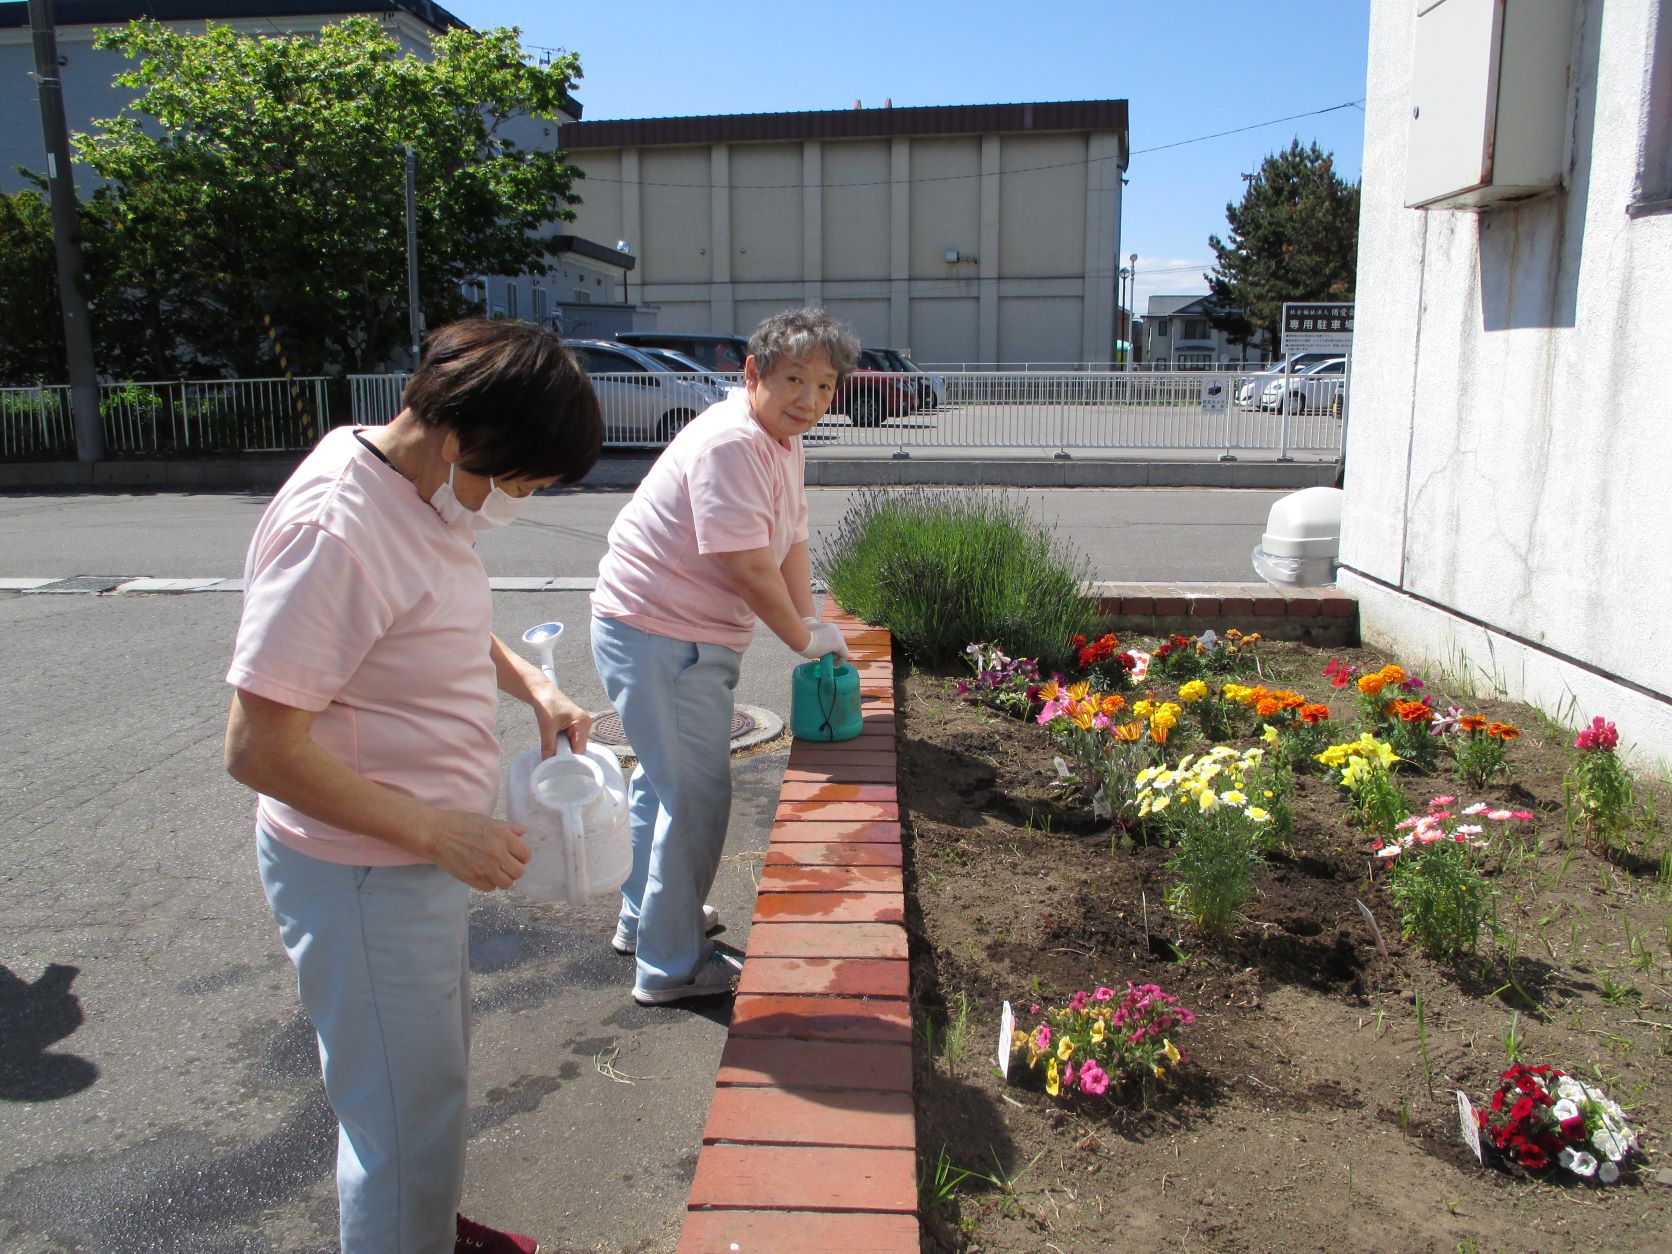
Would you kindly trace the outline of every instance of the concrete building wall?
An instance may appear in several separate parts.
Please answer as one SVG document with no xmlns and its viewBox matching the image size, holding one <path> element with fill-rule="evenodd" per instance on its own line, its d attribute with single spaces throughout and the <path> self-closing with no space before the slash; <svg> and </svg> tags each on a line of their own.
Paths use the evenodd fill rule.
<svg viewBox="0 0 1672 1254">
<path fill-rule="evenodd" d="M 1359 597 L 1365 635 L 1406 657 L 1426 659 L 1568 716 L 1608 715 L 1643 757 L 1672 759 L 1672 689 L 1663 658 L 1672 637 L 1672 585 L 1658 576 L 1667 522 L 1666 285 L 1672 273 L 1672 206 L 1653 182 L 1672 117 L 1672 41 L 1654 23 L 1672 19 L 1654 0 L 1584 0 L 1573 75 L 1572 160 L 1566 191 L 1482 213 L 1404 209 L 1415 7 L 1404 0 L 1375 0 L 1372 10 L 1358 290 L 1378 295 L 1359 304 L 1347 449 L 1342 585 Z"/>
<path fill-rule="evenodd" d="M 587 172 L 574 231 L 591 239 L 631 241 L 641 267 L 629 282 L 631 298 L 659 308 L 659 325 L 674 329 L 748 333 L 760 316 L 792 305 L 820 303 L 853 324 L 867 343 L 908 349 L 919 361 L 1111 361 L 1113 350 L 1124 131 L 1044 132 L 1015 134 L 891 135 L 785 141 L 645 144 L 635 147 L 568 145 L 570 159 Z"/>
</svg>

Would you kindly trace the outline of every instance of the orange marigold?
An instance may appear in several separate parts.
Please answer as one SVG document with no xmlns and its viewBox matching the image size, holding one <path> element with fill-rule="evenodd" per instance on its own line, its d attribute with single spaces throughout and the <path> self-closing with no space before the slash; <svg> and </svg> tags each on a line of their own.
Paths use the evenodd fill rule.
<svg viewBox="0 0 1672 1254">
<path fill-rule="evenodd" d="M 1320 703 L 1308 703 L 1301 706 L 1298 713 L 1301 720 L 1309 724 L 1314 724 L 1328 720 L 1330 713 L 1328 705 Z"/>
<path fill-rule="evenodd" d="M 1517 739 L 1521 733 L 1517 728 L 1510 724 L 1498 722 L 1491 722 L 1486 729 L 1488 735 L 1498 737 L 1506 741 Z"/>
<path fill-rule="evenodd" d="M 1297 708 L 1306 704 L 1304 697 L 1291 690 L 1280 690 L 1272 695 L 1279 701 L 1281 709 L 1287 710 Z"/>
<path fill-rule="evenodd" d="M 1118 694 L 1107 694 L 1103 699 L 1100 705 L 1101 714 L 1111 717 L 1126 707 L 1126 701 L 1124 697 Z"/>
<path fill-rule="evenodd" d="M 1388 681 L 1381 673 L 1372 673 L 1361 676 L 1357 682 L 1358 690 L 1363 694 L 1373 696 L 1379 694 Z"/>
<path fill-rule="evenodd" d="M 1402 720 L 1409 723 L 1424 722 L 1430 718 L 1431 714 L 1429 707 L 1421 702 L 1413 701 L 1398 701 L 1393 703 L 1393 712 Z"/>
<path fill-rule="evenodd" d="M 1258 701 L 1255 707 L 1256 713 L 1263 718 L 1269 718 L 1275 716 L 1283 707 L 1280 701 L 1276 698 L 1268 696 Z"/>
<path fill-rule="evenodd" d="M 1481 715 L 1464 715 L 1457 720 L 1459 725 L 1464 731 L 1475 732 L 1484 729 L 1487 725 L 1487 720 Z"/>
<path fill-rule="evenodd" d="M 1395 685 L 1402 684 L 1407 677 L 1406 672 L 1399 665 L 1390 664 L 1382 668 L 1378 673 L 1386 683 Z"/>
</svg>

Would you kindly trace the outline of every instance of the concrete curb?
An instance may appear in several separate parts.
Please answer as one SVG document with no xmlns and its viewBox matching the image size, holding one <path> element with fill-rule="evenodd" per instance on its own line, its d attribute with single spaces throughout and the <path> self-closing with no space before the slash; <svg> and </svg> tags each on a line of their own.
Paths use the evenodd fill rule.
<svg viewBox="0 0 1672 1254">
<path fill-rule="evenodd" d="M 1165 487 L 1290 489 L 1335 483 L 1338 467 L 1332 462 L 1077 459 L 1057 460 L 1047 455 L 1005 459 L 926 455 L 902 459 L 809 457 L 805 483 L 819 487 L 973 485 L 1041 488 L 1064 487 Z M 248 455 L 215 459 L 134 459 L 97 462 L 0 462 L 0 490 L 264 491 L 278 487 L 287 479 L 305 454 Z M 611 453 L 601 460 L 580 486 L 584 489 L 603 490 L 634 488 L 655 460 L 645 453 Z"/>
</svg>

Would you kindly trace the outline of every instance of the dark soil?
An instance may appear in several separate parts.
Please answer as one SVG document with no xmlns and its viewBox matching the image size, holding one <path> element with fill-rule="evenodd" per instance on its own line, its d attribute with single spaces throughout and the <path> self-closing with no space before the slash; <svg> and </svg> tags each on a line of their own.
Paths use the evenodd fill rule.
<svg viewBox="0 0 1672 1254">
<path fill-rule="evenodd" d="M 1536 812 L 1537 822 L 1518 826 L 1527 854 L 1496 863 L 1501 938 L 1460 963 L 1436 963 L 1399 939 L 1399 916 L 1337 786 L 1318 775 L 1297 776 L 1292 851 L 1270 859 L 1242 925 L 1222 942 L 1200 937 L 1165 910 L 1167 849 L 1120 843 L 1109 822 L 1051 793 L 1053 745 L 1043 729 L 954 697 L 952 677 L 902 668 L 898 699 L 916 1009 L 918 1129 L 925 1251 L 1072 1251 L 1165 1248 L 1229 1251 L 1664 1251 L 1672 1247 L 1672 1185 L 1666 1129 L 1672 1114 L 1672 906 L 1656 862 L 1667 841 L 1652 815 L 1668 811 L 1665 791 L 1646 784 L 1648 811 L 1631 857 L 1604 859 L 1567 835 L 1561 780 L 1573 735 L 1527 707 L 1473 698 L 1462 704 L 1521 727 L 1509 783 L 1472 791 L 1440 769 L 1400 780 L 1414 809 L 1441 792 Z M 1198 1015 L 1182 1041 L 1191 1063 L 1141 1098 L 1051 1100 L 1016 1065 L 1008 1083 L 993 1065 L 1001 1001 L 1009 999 L 1025 1027 L 1027 1006 L 1126 981 L 1159 983 Z M 1646 1154 L 1610 1189 L 1479 1166 L 1460 1136 L 1456 1089 L 1481 1102 L 1507 1064 L 1505 1035 L 1518 1033 L 1524 1058 L 1583 1075 L 1625 1105 Z M 1263 681 L 1327 701 L 1326 655 L 1300 645 L 1266 645 Z M 1374 912 L 1390 952 L 1382 957 L 1355 900 Z M 1357 733 L 1349 704 L 1334 694 L 1342 741 Z M 1387 659 L 1349 650 L 1335 653 L 1375 668 Z"/>
</svg>

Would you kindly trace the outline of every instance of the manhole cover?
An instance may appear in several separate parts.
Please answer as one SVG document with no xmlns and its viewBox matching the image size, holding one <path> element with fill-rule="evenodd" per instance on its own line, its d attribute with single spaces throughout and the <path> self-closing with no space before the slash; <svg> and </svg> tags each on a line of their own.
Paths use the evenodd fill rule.
<svg viewBox="0 0 1672 1254">
<path fill-rule="evenodd" d="M 628 743 L 622 728 L 619 715 L 612 711 L 597 717 L 592 728 L 590 737 L 612 747 L 627 747 Z M 730 738 L 734 742 L 752 733 L 759 725 L 757 719 L 744 709 L 735 709 L 731 725 Z"/>
</svg>

